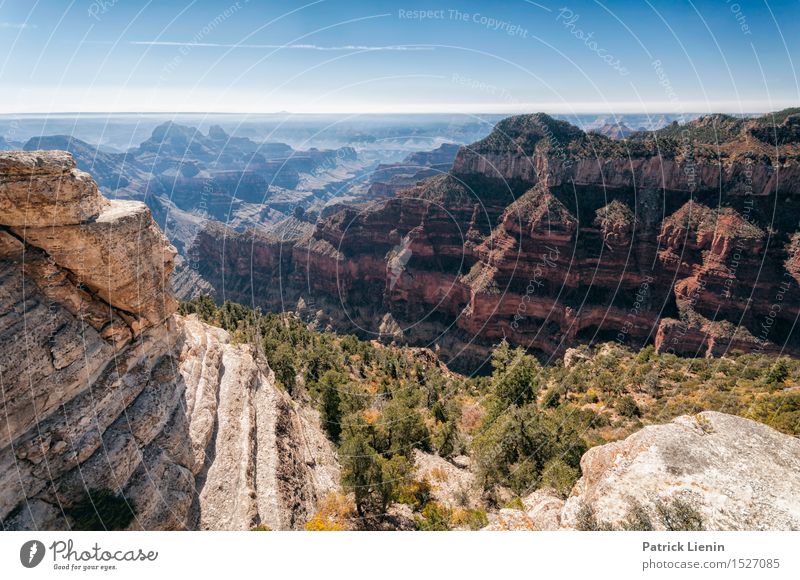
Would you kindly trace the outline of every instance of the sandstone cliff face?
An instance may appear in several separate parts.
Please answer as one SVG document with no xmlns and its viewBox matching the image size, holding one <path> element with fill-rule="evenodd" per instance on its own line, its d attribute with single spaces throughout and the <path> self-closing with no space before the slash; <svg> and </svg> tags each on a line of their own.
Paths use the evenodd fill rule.
<svg viewBox="0 0 800 580">
<path fill-rule="evenodd" d="M 568 529 L 578 527 L 581 509 L 590 508 L 599 522 L 619 529 L 629 517 L 631 506 L 636 503 L 652 515 L 658 502 L 669 502 L 677 498 L 687 503 L 700 514 L 704 530 L 800 530 L 800 500 L 797 495 L 800 484 L 800 440 L 780 433 L 760 423 L 718 412 L 705 412 L 694 416 L 679 417 L 669 424 L 649 426 L 623 440 L 590 449 L 581 460 L 582 476 L 565 502 L 538 490 L 525 500 L 526 511 L 503 510 L 491 525 L 493 529 Z M 665 529 L 657 517 L 651 517 L 655 529 Z"/>
<path fill-rule="evenodd" d="M 300 407 L 285 393 L 275 387 L 272 373 L 264 363 L 256 360 L 250 349 L 231 345 L 229 334 L 190 317 L 177 319 L 185 341 L 179 356 L 179 372 L 185 383 L 185 408 L 191 452 L 190 470 L 196 477 L 195 485 L 196 497 L 189 513 L 189 527 L 216 530 L 245 529 L 260 524 L 275 529 L 295 529 L 302 526 L 314 513 L 317 501 L 328 492 L 339 489 L 339 470 L 333 448 L 319 427 L 319 420 L 315 413 Z"/>
<path fill-rule="evenodd" d="M 792 331 L 798 311 L 797 245 L 800 214 L 800 146 L 790 130 L 773 145 L 768 117 L 745 120 L 716 115 L 616 142 L 539 114 L 513 117 L 501 122 L 488 138 L 461 149 L 449 174 L 433 177 L 399 193 L 396 198 L 371 206 L 344 209 L 319 221 L 312 236 L 279 251 L 271 241 L 252 237 L 244 244 L 245 258 L 218 254 L 238 251 L 233 245 L 211 254 L 208 271 L 236 260 L 238 273 L 224 280 L 224 295 L 276 309 L 296 303 L 298 294 L 317 304 L 342 327 L 376 334 L 388 313 L 409 342 L 441 345 L 443 357 L 460 368 L 474 368 L 501 337 L 549 356 L 562 354 L 567 347 L 580 343 L 614 340 L 637 347 L 651 342 L 661 351 L 693 356 L 717 355 L 731 350 L 800 353 L 800 340 Z M 261 256 L 269 256 L 270 278 L 262 281 Z M 797 125 L 798 115 L 787 114 L 779 123 Z M 280 278 L 282 296 L 269 291 Z"/>
<path fill-rule="evenodd" d="M 91 176 L 78 170 L 72 156 L 65 152 L 53 152 L 43 153 L 35 152 L 7 154 L 0 157 L 0 208 L 2 212 L 4 225 L 28 227 L 41 227 L 70 224 L 79 224 L 97 216 L 105 202 Z"/>
<path fill-rule="evenodd" d="M 312 411 L 300 409 L 275 386 L 269 366 L 246 347 L 233 345 L 227 332 L 175 315 L 176 302 L 167 286 L 175 254 L 141 202 L 105 201 L 89 177 L 75 170 L 70 155 L 57 152 L 0 153 L 0 276 L 0 382 L 3 388 L 2 412 L 8 423 L 0 436 L 0 519 L 4 529 L 67 529 L 73 525 L 70 509 L 99 490 L 110 490 L 125 498 L 135 514 L 131 529 L 246 529 L 262 523 L 278 530 L 298 528 L 312 515 L 318 497 L 338 486 L 338 468 L 332 448 L 325 438 Z"/>
</svg>

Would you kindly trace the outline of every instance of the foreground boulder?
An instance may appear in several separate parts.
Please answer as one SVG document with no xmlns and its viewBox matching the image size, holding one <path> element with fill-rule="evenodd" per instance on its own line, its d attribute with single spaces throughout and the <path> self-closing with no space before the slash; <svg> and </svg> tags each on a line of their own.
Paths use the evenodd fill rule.
<svg viewBox="0 0 800 580">
<path fill-rule="evenodd" d="M 599 522 L 619 523 L 629 515 L 631 500 L 653 510 L 658 500 L 668 502 L 680 497 L 700 513 L 706 530 L 800 530 L 800 439 L 786 435 L 755 421 L 716 412 L 704 412 L 694 416 L 681 416 L 669 424 L 649 426 L 621 441 L 589 449 L 581 460 L 582 476 L 562 511 L 562 525 L 575 527 L 582 505 L 590 506 Z"/>
<path fill-rule="evenodd" d="M 704 412 L 697 415 L 678 417 L 669 424 L 648 426 L 623 440 L 592 448 L 581 459 L 582 478 L 578 481 L 566 502 L 538 490 L 524 501 L 526 510 L 502 514 L 492 529 L 588 529 L 634 529 L 642 529 L 642 524 L 657 529 L 669 528 L 658 511 L 679 509 L 677 527 L 681 528 L 687 523 L 710 530 L 800 530 L 800 439 L 780 433 L 762 424 L 743 418 L 716 412 Z"/>
<path fill-rule="evenodd" d="M 142 203 L 103 199 L 90 177 L 76 170 L 69 153 L 37 152 L 0 154 L 0 379 L 4 391 L 0 411 L 7 421 L 0 434 L 0 523 L 3 529 L 68 529 L 87 526 L 136 529 L 247 529 L 259 525 L 277 529 L 299 529 L 314 513 L 318 499 L 338 487 L 339 472 L 333 449 L 323 434 L 316 413 L 297 407 L 288 395 L 276 387 L 269 365 L 247 346 L 234 345 L 226 331 L 175 314 L 177 304 L 168 284 L 175 253 Z"/>
</svg>

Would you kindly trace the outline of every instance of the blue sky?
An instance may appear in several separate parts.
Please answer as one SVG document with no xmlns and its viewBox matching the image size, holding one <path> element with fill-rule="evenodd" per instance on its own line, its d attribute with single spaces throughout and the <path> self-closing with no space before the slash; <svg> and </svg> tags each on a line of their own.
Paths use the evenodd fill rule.
<svg viewBox="0 0 800 580">
<path fill-rule="evenodd" d="M 169 2 L 122 0 L 0 1 L 0 109 L 2 113 L 92 111 L 277 112 L 512 112 L 543 110 L 552 112 L 765 111 L 800 104 L 800 87 L 796 66 L 800 66 L 800 1 L 653 0 L 601 2 L 576 0 L 423 2 L 276 1 L 240 0 Z"/>
</svg>

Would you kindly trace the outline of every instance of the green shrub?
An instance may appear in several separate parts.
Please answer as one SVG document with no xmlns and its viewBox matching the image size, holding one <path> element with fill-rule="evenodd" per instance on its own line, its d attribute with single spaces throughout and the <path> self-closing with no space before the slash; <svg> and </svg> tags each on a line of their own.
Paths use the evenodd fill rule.
<svg viewBox="0 0 800 580">
<path fill-rule="evenodd" d="M 502 506 L 506 509 L 512 509 L 521 511 L 525 511 L 525 507 L 523 502 L 520 497 L 515 497 Z"/>
<path fill-rule="evenodd" d="M 487 525 L 488 525 L 488 518 L 485 511 L 478 509 L 457 509 L 452 512 L 451 522 L 453 527 L 465 527 L 471 530 L 479 530 Z"/>
<path fill-rule="evenodd" d="M 588 504 L 582 503 L 577 514 L 576 523 L 576 529 L 580 531 L 608 531 L 614 528 L 606 522 L 602 522 L 597 519 L 594 509 Z"/>
<path fill-rule="evenodd" d="M 634 399 L 630 396 L 627 395 L 620 398 L 614 406 L 621 416 L 629 418 L 641 417 L 641 411 Z"/>
<path fill-rule="evenodd" d="M 415 517 L 415 523 L 418 530 L 425 531 L 445 531 L 451 529 L 451 522 L 452 512 L 447 508 L 435 502 L 429 502 L 423 509 L 420 516 Z"/>
<path fill-rule="evenodd" d="M 581 435 L 580 425 L 569 415 L 560 413 L 544 414 L 534 403 L 522 408 L 514 408 L 498 417 L 484 428 L 473 440 L 471 450 L 484 486 L 487 490 L 496 484 L 512 487 L 516 492 L 521 493 L 529 489 L 538 482 L 543 468 L 553 457 L 560 457 L 567 465 L 577 468 L 587 446 Z"/>
<path fill-rule="evenodd" d="M 398 486 L 396 497 L 396 501 L 411 506 L 415 511 L 419 511 L 431 501 L 432 493 L 431 487 L 427 480 L 413 480 L 407 481 Z"/>
<path fill-rule="evenodd" d="M 628 508 L 625 519 L 622 523 L 622 529 L 628 531 L 652 531 L 654 528 L 650 513 L 646 507 L 640 502 L 634 498 L 630 498 Z"/>
<path fill-rule="evenodd" d="M 642 391 L 655 398 L 660 396 L 663 391 L 658 371 L 654 369 L 647 372 L 642 381 L 641 388 Z"/>
<path fill-rule="evenodd" d="M 402 453 L 409 453 L 412 448 L 418 448 L 425 451 L 430 450 L 430 434 L 419 408 L 419 402 L 408 389 L 400 389 L 389 402 L 384 405 L 380 427 L 381 435 L 385 442 L 389 454 Z"/>
<path fill-rule="evenodd" d="M 580 474 L 578 469 L 567 464 L 561 459 L 556 457 L 547 462 L 543 468 L 540 483 L 540 487 L 553 489 L 559 497 L 565 498 L 568 497 L 572 489 Z"/>
<path fill-rule="evenodd" d="M 680 498 L 675 497 L 671 501 L 659 500 L 656 504 L 656 512 L 660 521 L 666 530 L 673 531 L 701 531 L 705 528 L 702 516 L 698 510 L 693 507 L 690 503 Z"/>
<path fill-rule="evenodd" d="M 558 407 L 561 402 L 563 394 L 563 389 L 559 386 L 554 386 L 547 390 L 544 395 L 542 401 L 542 406 L 545 408 L 553 408 Z"/>
<path fill-rule="evenodd" d="M 441 457 L 448 458 L 452 457 L 460 452 L 463 446 L 461 442 L 457 423 L 453 420 L 449 420 L 439 429 L 434 438 L 434 445 L 438 453 Z"/>
<path fill-rule="evenodd" d="M 640 350 L 640 351 L 636 357 L 636 362 L 639 364 L 645 364 L 657 357 L 656 356 L 654 347 L 651 345 L 649 345 Z"/>
<path fill-rule="evenodd" d="M 530 459 L 524 459 L 513 464 L 510 469 L 510 473 L 506 483 L 516 493 L 523 494 L 532 488 L 539 479 L 541 471 L 541 467 L 535 457 Z"/>
<path fill-rule="evenodd" d="M 443 423 L 447 421 L 444 406 L 438 399 L 433 405 L 431 409 L 431 413 L 436 421 Z"/>
<path fill-rule="evenodd" d="M 340 460 L 342 465 L 342 484 L 345 489 L 354 493 L 356 506 L 358 514 L 362 518 L 370 516 L 383 515 L 387 506 L 387 496 L 383 488 L 384 484 L 381 457 L 370 444 L 363 429 L 346 432 L 339 451 Z"/>
<path fill-rule="evenodd" d="M 789 369 L 786 361 L 782 359 L 778 359 L 770 368 L 765 377 L 765 382 L 768 384 L 782 384 L 789 376 Z"/>
<path fill-rule="evenodd" d="M 320 416 L 322 425 L 331 441 L 335 443 L 339 442 L 341 431 L 341 425 L 342 415 L 340 407 L 340 400 L 339 389 L 344 385 L 345 379 L 343 375 L 337 371 L 329 370 L 322 377 L 319 384 L 321 392 Z"/>
<path fill-rule="evenodd" d="M 517 348 L 514 352 L 512 359 L 504 365 L 498 365 L 492 377 L 492 386 L 494 394 L 503 407 L 511 405 L 522 406 L 536 398 L 542 373 L 541 367 L 535 358 L 525 354 L 521 348 Z"/>
<path fill-rule="evenodd" d="M 298 354 L 287 344 L 282 343 L 277 345 L 274 349 L 270 351 L 266 349 L 270 366 L 275 374 L 276 379 L 291 395 L 295 391 L 297 370 L 295 362 Z"/>
</svg>

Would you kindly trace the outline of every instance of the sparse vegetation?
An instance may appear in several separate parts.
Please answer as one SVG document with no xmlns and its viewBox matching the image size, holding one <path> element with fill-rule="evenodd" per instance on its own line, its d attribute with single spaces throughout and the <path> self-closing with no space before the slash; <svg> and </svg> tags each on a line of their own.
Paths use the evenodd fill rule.
<svg viewBox="0 0 800 580">
<path fill-rule="evenodd" d="M 430 354 L 419 350 L 386 347 L 347 336 L 309 330 L 299 318 L 291 314 L 262 314 L 228 302 L 217 308 L 209 298 L 198 298 L 182 304 L 181 314 L 197 314 L 203 321 L 223 327 L 241 340 L 247 340 L 259 347 L 275 372 L 277 381 L 295 398 L 309 402 L 319 409 L 321 423 L 330 440 L 339 447 L 338 452 L 343 471 L 342 480 L 345 489 L 353 495 L 356 514 L 365 526 L 382 518 L 391 503 L 408 503 L 417 511 L 424 510 L 431 500 L 429 483 L 416 481 L 413 472 L 413 450 L 418 449 L 429 452 L 435 449 L 443 457 L 451 457 L 465 450 L 465 437 L 460 428 L 462 402 L 476 393 L 473 382 L 461 380 L 438 363 Z M 328 525 L 318 519 L 309 524 L 320 530 Z M 525 380 L 516 382 L 519 389 L 527 385 Z"/>
<path fill-rule="evenodd" d="M 602 522 L 598 520 L 594 509 L 589 504 L 582 504 L 577 514 L 576 529 L 580 531 L 608 531 L 614 528 L 606 522 Z"/>
<path fill-rule="evenodd" d="M 559 496 L 563 498 L 567 498 L 579 475 L 579 470 L 575 467 L 569 465 L 557 457 L 550 460 L 543 468 L 540 480 L 540 487 L 553 490 Z"/>
<path fill-rule="evenodd" d="M 341 531 L 349 529 L 350 523 L 354 509 L 352 502 L 349 498 L 341 494 L 335 493 L 331 493 L 322 499 L 319 504 L 317 513 L 305 524 L 305 531 Z"/>
<path fill-rule="evenodd" d="M 488 524 L 488 518 L 485 511 L 478 509 L 465 509 L 457 508 L 451 512 L 451 525 L 455 528 L 466 528 L 472 530 L 478 530 L 484 527 Z"/>
<path fill-rule="evenodd" d="M 617 525 L 599 520 L 594 509 L 586 504 L 581 505 L 578 513 L 576 526 L 579 531 L 605 531 L 614 530 L 637 531 L 652 531 L 658 529 L 663 529 L 669 531 L 703 531 L 704 523 L 701 513 L 690 503 L 679 497 L 674 497 L 668 500 L 659 498 L 655 503 L 653 508 L 649 508 L 639 501 L 633 498 L 629 498 L 629 506 L 624 519 Z"/>
<path fill-rule="evenodd" d="M 624 520 L 621 525 L 621 529 L 628 531 L 651 531 L 654 529 L 651 515 L 645 506 L 640 502 L 633 498 L 629 498 L 629 507 Z"/>
<path fill-rule="evenodd" d="M 641 416 L 641 411 L 634 399 L 630 395 L 625 395 L 618 400 L 615 404 L 616 409 L 622 417 L 633 418 Z"/>
<path fill-rule="evenodd" d="M 671 501 L 659 500 L 656 504 L 656 511 L 658 518 L 666 530 L 673 531 L 700 531 L 704 529 L 703 519 L 701 514 L 688 501 L 675 497 Z"/>
<path fill-rule="evenodd" d="M 420 515 L 415 518 L 416 528 L 422 531 L 445 531 L 450 529 L 452 525 L 451 521 L 454 515 L 451 510 L 435 502 L 429 502 L 423 509 Z"/>
<path fill-rule="evenodd" d="M 202 320 L 225 328 L 238 340 L 255 344 L 274 370 L 278 384 L 295 398 L 318 408 L 325 433 L 338 448 L 343 484 L 352 512 L 322 507 L 307 525 L 308 530 L 370 527 L 386 518 L 387 510 L 396 503 L 409 506 L 418 529 L 475 528 L 484 521 L 485 513 L 472 504 L 466 490 L 461 490 L 463 501 L 445 505 L 434 499 L 433 489 L 447 482 L 447 472 L 439 469 L 422 480 L 415 473 L 414 450 L 433 452 L 446 459 L 468 454 L 483 491 L 482 507 L 503 505 L 511 493 L 520 498 L 541 487 L 566 498 L 580 476 L 580 458 L 589 447 L 625 438 L 644 425 L 667 422 L 679 415 L 696 415 L 698 425 L 703 428 L 702 410 L 716 410 L 757 420 L 790 435 L 800 435 L 800 360 L 736 353 L 720 358 L 687 359 L 655 352 L 651 345 L 636 352 L 613 342 L 581 349 L 566 368 L 562 362 L 543 367 L 535 358 L 502 342 L 494 350 L 491 376 L 468 379 L 450 372 L 428 351 L 382 345 L 332 333 L 311 331 L 295 314 L 262 314 L 229 302 L 218 307 L 206 297 L 181 304 L 181 313 L 196 313 Z M 620 528 L 642 530 L 659 526 L 669 529 L 699 529 L 703 524 L 695 508 L 679 499 L 647 508 L 633 503 Z M 609 529 L 587 507 L 578 517 L 581 529 Z M 116 500 L 106 500 L 106 512 L 125 514 Z M 110 522 L 124 523 L 123 519 L 112 517 Z"/>
</svg>

